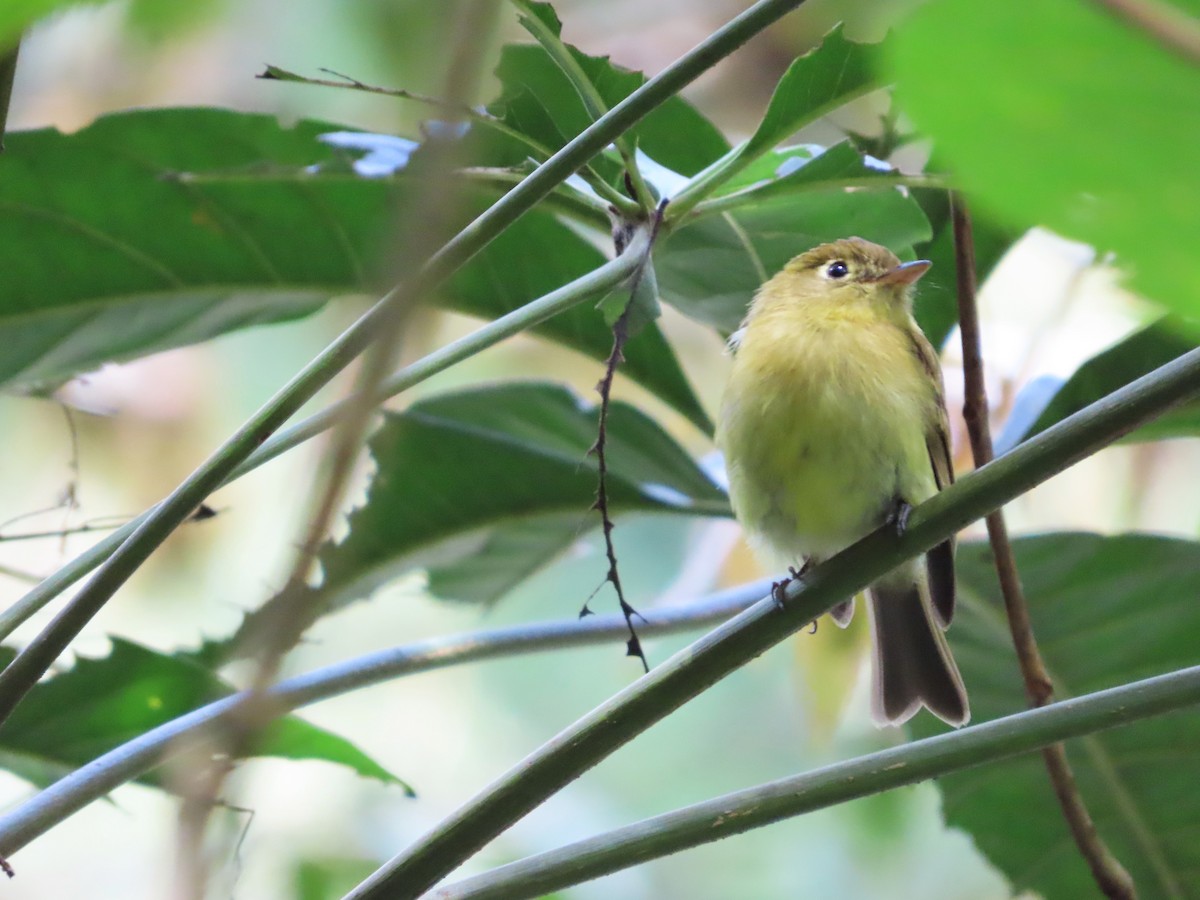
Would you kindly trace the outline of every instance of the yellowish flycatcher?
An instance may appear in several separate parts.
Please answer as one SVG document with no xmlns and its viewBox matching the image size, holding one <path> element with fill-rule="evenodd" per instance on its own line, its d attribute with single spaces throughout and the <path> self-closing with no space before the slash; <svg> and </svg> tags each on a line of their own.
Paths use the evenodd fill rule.
<svg viewBox="0 0 1200 900">
<path fill-rule="evenodd" d="M 888 521 L 902 528 L 909 510 L 953 481 L 949 432 L 938 357 L 911 315 L 913 284 L 931 267 L 928 261 L 903 263 L 887 248 L 853 237 L 816 247 L 793 259 L 758 291 L 741 329 L 733 336 L 734 363 L 719 417 L 718 442 L 725 454 L 733 508 L 754 544 L 784 564 L 819 563 Z M 953 539 L 881 577 L 867 589 L 874 651 L 872 714 L 877 723 L 903 723 L 923 705 L 944 721 L 958 727 L 970 719 L 966 690 L 943 633 L 951 621 L 955 600 Z M 855 603 L 852 598 L 833 609 L 834 620 L 848 625 Z"/>
</svg>

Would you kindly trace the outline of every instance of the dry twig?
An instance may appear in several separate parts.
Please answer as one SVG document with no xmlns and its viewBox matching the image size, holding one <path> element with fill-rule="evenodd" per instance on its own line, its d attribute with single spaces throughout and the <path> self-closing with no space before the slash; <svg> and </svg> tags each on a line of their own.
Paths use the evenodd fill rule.
<svg viewBox="0 0 1200 900">
<path fill-rule="evenodd" d="M 955 248 L 958 307 L 962 345 L 964 376 L 964 414 L 976 469 L 988 463 L 993 458 L 976 301 L 976 282 L 973 240 L 969 215 L 960 197 L 954 196 L 950 202 Z M 1077 846 L 1102 892 L 1114 900 L 1133 900 L 1137 896 L 1133 879 L 1100 837 L 1079 791 L 1062 742 L 1042 749 L 1044 762 L 1064 817 Z M 987 529 L 1010 630 L 1031 707 L 1043 707 L 1051 701 L 1054 687 L 1040 656 L 1002 511 L 998 510 L 986 517 Z"/>
</svg>

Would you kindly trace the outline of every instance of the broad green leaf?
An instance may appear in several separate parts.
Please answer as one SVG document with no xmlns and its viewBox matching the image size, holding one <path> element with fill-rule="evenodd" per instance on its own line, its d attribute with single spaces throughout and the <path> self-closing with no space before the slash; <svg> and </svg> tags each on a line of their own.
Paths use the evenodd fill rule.
<svg viewBox="0 0 1200 900">
<path fill-rule="evenodd" d="M 597 434 L 597 409 L 558 385 L 517 381 L 423 400 L 404 412 L 391 414 L 369 443 L 377 468 L 365 505 L 351 513 L 349 536 L 321 552 L 325 586 L 339 604 L 361 596 L 388 579 L 414 567 L 428 570 L 433 591 L 447 598 L 483 602 L 495 601 L 571 544 L 580 533 L 600 523 L 592 508 L 597 482 L 595 457 L 589 453 Z M 608 425 L 609 491 L 612 512 L 649 511 L 728 516 L 727 498 L 676 443 L 650 419 L 628 404 L 612 404 Z"/>
<path fill-rule="evenodd" d="M 757 156 L 775 146 L 805 126 L 855 98 L 879 86 L 874 76 L 874 64 L 878 46 L 847 41 L 840 26 L 826 35 L 820 46 L 797 58 L 787 70 L 778 83 L 763 118 L 755 132 L 738 153 L 752 157 Z"/>
<path fill-rule="evenodd" d="M 575 88 L 540 44 L 512 44 L 504 46 L 496 73 L 502 85 L 502 95 L 490 108 L 508 125 L 554 152 L 591 124 L 592 118 Z M 669 169 L 688 176 L 696 173 L 727 151 L 729 146 L 717 129 L 681 97 L 675 96 L 655 109 L 628 132 L 646 154 Z M 567 48 L 610 109 L 646 82 L 644 75 L 618 67 L 607 58 L 590 56 L 567 44 Z M 548 3 L 532 3 L 535 13 L 556 35 L 561 33 L 561 25 Z M 602 177 L 615 182 L 621 169 L 613 156 L 605 163 L 602 158 L 595 164 Z M 513 164 L 528 155 L 528 149 L 510 140 L 506 156 L 499 157 L 501 164 Z"/>
<path fill-rule="evenodd" d="M 1055 534 L 1018 539 L 1014 548 L 1036 635 L 1059 698 L 1079 695 L 1200 663 L 1200 607 L 1195 598 L 1200 576 L 1200 544 L 1149 535 Z M 1067 743 L 1068 753 L 1083 797 L 1102 837 L 1136 880 L 1141 897 L 1196 897 L 1200 864 L 1200 798 L 1193 775 L 1200 764 L 1200 717 L 1185 711 Z M 947 824 L 967 831 L 984 854 L 1008 877 L 1015 891 L 1031 891 L 1050 900 L 1096 896 L 1096 887 L 1066 828 L 1039 755 L 1033 754 L 939 778 Z M 988 547 L 981 542 L 961 547 L 958 568 L 963 600 L 949 635 L 970 695 L 974 722 L 984 722 L 1026 708 L 1024 690 L 1012 647 Z M 914 734 L 923 737 L 942 729 L 924 713 L 912 721 Z"/>
<path fill-rule="evenodd" d="M 363 286 L 364 257 L 386 225 L 386 201 L 370 199 L 381 188 L 343 178 L 322 196 L 294 177 L 272 183 L 248 177 L 274 166 L 300 171 L 304 165 L 333 162 L 337 156 L 315 139 L 330 126 L 309 122 L 285 130 L 272 118 L 206 110 L 161 110 L 111 115 L 70 136 L 50 130 L 10 133 L 0 166 L 0 332 L 6 351 L 0 363 L 0 384 L 54 382 L 109 361 L 201 340 L 232 329 L 312 312 L 330 294 Z M 202 184 L 181 173 L 225 172 L 217 183 Z"/>
<path fill-rule="evenodd" d="M 820 243 L 854 234 L 889 247 L 903 257 L 911 258 L 913 245 L 931 239 L 929 224 L 918 204 L 892 187 L 875 190 L 824 190 L 781 196 L 728 213 L 701 219 L 671 234 L 654 254 L 661 297 L 689 316 L 729 334 L 737 328 L 756 289 L 795 256 Z"/>
<path fill-rule="evenodd" d="M 718 160 L 676 196 L 674 207 L 668 207 L 667 220 L 681 219 L 690 213 L 696 204 L 707 199 L 781 142 L 834 109 L 879 86 L 873 76 L 872 67 L 878 47 L 845 41 L 840 25 L 828 34 L 821 45 L 795 60 L 779 81 L 759 127 L 750 138 Z M 770 172 L 759 165 L 754 173 Z"/>
<path fill-rule="evenodd" d="M 1055 391 L 1043 399 L 1044 406 L 1031 425 L 1031 416 L 1021 419 L 1016 416 L 1024 407 L 1019 398 L 1014 411 L 1016 422 L 1005 430 L 997 445 L 1001 453 L 1140 377 L 1194 349 L 1197 345 L 1174 322 L 1161 320 L 1136 332 L 1084 363 Z M 1147 441 L 1200 434 L 1200 402 L 1193 401 L 1169 410 L 1157 419 L 1133 432 L 1126 440 Z M 1036 385 L 1034 391 L 1043 391 L 1044 385 Z"/>
<path fill-rule="evenodd" d="M 201 340 L 238 328 L 307 314 L 338 293 L 381 290 L 378 260 L 407 187 L 403 165 L 417 145 L 391 136 L 335 132 L 335 126 L 309 121 L 285 129 L 272 117 L 205 109 L 140 110 L 109 116 L 70 136 L 50 130 L 10 133 L 0 164 L 0 343 L 0 384 L 26 387 L 53 383 L 103 364 Z M 596 267 L 604 258 L 588 242 L 546 212 L 535 209 L 464 267 L 438 298 L 447 306 L 485 318 L 498 316 Z M 652 326 L 628 347 L 626 373 L 704 428 L 707 421 L 660 332 Z M 601 360 L 607 356 L 611 338 L 602 317 L 586 304 L 539 327 L 538 333 Z M 477 190 L 459 216 L 463 224 L 495 197 Z M 372 147 L 369 162 L 382 177 L 362 177 L 364 147 Z"/>
<path fill-rule="evenodd" d="M 110 654 L 102 658 L 79 657 L 72 668 L 37 685 L 0 728 L 0 766 L 42 788 L 118 745 L 230 693 L 232 689 L 208 670 L 187 659 L 159 653 L 123 639 L 113 638 Z M 363 776 L 408 787 L 348 741 L 291 715 L 271 726 L 251 755 L 328 761 L 348 767 Z M 155 784 L 153 775 L 142 780 Z"/>
<path fill-rule="evenodd" d="M 1200 69 L 1101 6 L 1076 0 L 1046 0 L 1033 15 L 1014 14 L 1009 6 L 964 0 L 937 0 L 920 7 L 889 42 L 898 98 L 919 128 L 934 139 L 939 157 L 949 164 L 975 206 L 999 220 L 1020 227 L 1039 224 L 1117 255 L 1117 262 L 1129 271 L 1131 287 L 1185 316 L 1200 316 L 1200 274 L 1190 236 L 1195 233 L 1194 198 L 1200 194 L 1200 168 L 1195 165 L 1196 148 L 1200 145 Z M 1200 3 L 1190 0 L 1185 5 L 1193 15 L 1200 14 Z"/>
</svg>

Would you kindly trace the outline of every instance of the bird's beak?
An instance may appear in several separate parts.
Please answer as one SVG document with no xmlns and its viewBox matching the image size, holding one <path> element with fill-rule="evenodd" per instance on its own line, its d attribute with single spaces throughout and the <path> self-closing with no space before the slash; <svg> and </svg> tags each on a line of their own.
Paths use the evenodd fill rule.
<svg viewBox="0 0 1200 900">
<path fill-rule="evenodd" d="M 929 269 L 933 263 L 927 260 L 918 260 L 910 262 L 902 263 L 876 279 L 877 283 L 901 285 L 911 285 L 921 278 Z"/>
</svg>

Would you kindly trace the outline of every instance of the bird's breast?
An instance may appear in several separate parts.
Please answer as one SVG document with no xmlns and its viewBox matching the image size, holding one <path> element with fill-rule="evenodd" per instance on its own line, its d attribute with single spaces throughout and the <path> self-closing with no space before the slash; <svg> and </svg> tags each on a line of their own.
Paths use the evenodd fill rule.
<svg viewBox="0 0 1200 900">
<path fill-rule="evenodd" d="M 916 503 L 936 491 L 923 437 L 936 407 L 936 389 L 914 353 L 910 336 L 895 324 L 847 320 L 815 323 L 776 316 L 752 322 L 742 337 L 721 409 L 717 438 L 725 454 L 734 506 L 743 525 L 778 553 L 794 558 L 832 554 L 878 525 L 897 493 Z"/>
</svg>

